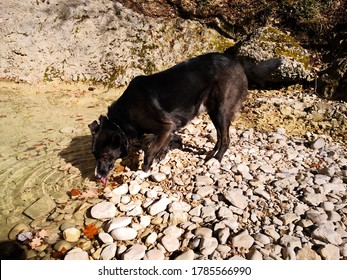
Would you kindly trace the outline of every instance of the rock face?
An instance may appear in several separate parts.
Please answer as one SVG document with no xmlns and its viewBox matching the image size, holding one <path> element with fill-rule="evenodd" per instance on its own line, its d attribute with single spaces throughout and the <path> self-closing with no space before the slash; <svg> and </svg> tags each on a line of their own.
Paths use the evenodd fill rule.
<svg viewBox="0 0 347 280">
<path fill-rule="evenodd" d="M 283 57 L 283 63 L 272 78 L 273 81 L 280 82 L 296 83 L 297 82 L 308 79 L 310 74 L 309 67 L 309 57 L 305 49 L 300 46 L 292 37 L 273 27 L 266 27 L 257 29 L 252 33 L 246 39 L 241 41 L 230 50 L 234 55 L 244 57 L 253 62 L 257 62 L 275 57 Z"/>
<path fill-rule="evenodd" d="M 0 55 L 0 77 L 31 82 L 36 82 L 41 80 L 92 81 L 105 83 L 110 86 L 127 84 L 133 77 L 142 74 L 147 74 L 161 70 L 200 53 L 211 51 L 221 51 L 233 44 L 233 41 L 222 37 L 215 31 L 206 27 L 195 21 L 189 21 L 178 19 L 154 19 L 137 14 L 125 8 L 116 1 L 106 0 L 91 1 L 79 0 L 28 1 L 24 3 L 18 0 L 8 1 L 2 5 L 2 12 L 0 36 L 2 40 Z"/>
</svg>

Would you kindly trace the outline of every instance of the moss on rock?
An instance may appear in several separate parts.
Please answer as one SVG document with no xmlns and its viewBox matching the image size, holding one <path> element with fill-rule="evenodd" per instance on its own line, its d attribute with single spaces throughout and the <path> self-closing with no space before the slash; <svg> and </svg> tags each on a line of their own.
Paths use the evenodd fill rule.
<svg viewBox="0 0 347 280">
<path fill-rule="evenodd" d="M 276 80 L 286 82 L 296 82 L 310 78 L 310 58 L 307 51 L 303 48 L 289 35 L 273 27 L 269 26 L 270 27 L 259 28 L 246 39 L 240 42 L 236 51 L 237 56 L 246 57 L 252 61 L 257 62 L 275 57 L 281 57 L 285 59 L 277 74 Z"/>
</svg>

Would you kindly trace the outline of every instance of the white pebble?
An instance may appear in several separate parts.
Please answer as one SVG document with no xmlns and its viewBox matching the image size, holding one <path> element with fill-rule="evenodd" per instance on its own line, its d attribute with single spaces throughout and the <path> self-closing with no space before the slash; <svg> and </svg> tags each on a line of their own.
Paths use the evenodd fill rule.
<svg viewBox="0 0 347 280">
<path fill-rule="evenodd" d="M 132 240 L 136 238 L 137 234 L 137 232 L 135 229 L 126 227 L 121 227 L 123 228 L 116 228 L 111 231 L 111 234 L 114 239 L 118 241 Z"/>
<path fill-rule="evenodd" d="M 77 242 L 80 237 L 81 233 L 77 228 L 68 228 L 64 230 L 63 233 L 64 240 L 65 240 L 69 242 Z"/>
<path fill-rule="evenodd" d="M 108 222 L 106 226 L 106 230 L 107 232 L 111 232 L 113 229 L 125 227 L 129 225 L 132 221 L 132 217 L 127 217 L 123 216 L 125 217 L 117 217 Z"/>
<path fill-rule="evenodd" d="M 104 248 L 101 253 L 101 256 L 102 260 L 111 260 L 114 256 L 115 258 L 116 250 L 117 252 L 117 248 L 116 244 L 112 243 L 110 244 L 105 247 Z"/>
<path fill-rule="evenodd" d="M 254 238 L 250 236 L 247 230 L 245 230 L 240 233 L 232 238 L 231 243 L 233 247 L 238 248 L 248 249 L 252 246 L 254 242 Z"/>
<path fill-rule="evenodd" d="M 95 205 L 91 208 L 91 216 L 96 219 L 106 219 L 113 218 L 116 214 L 117 210 L 114 204 L 110 203 L 112 202 L 103 201 Z"/>
<path fill-rule="evenodd" d="M 161 243 L 168 252 L 173 252 L 179 249 L 180 245 L 180 243 L 177 237 L 169 235 L 165 235 L 161 240 Z"/>
<path fill-rule="evenodd" d="M 148 211 L 151 216 L 153 216 L 163 211 L 167 208 L 168 204 L 171 203 L 171 200 L 167 198 L 163 197 L 165 198 L 162 198 L 148 207 Z"/>
<path fill-rule="evenodd" d="M 123 253 L 123 260 L 140 260 L 145 256 L 146 248 L 147 250 L 146 246 L 138 244 L 134 244 L 136 245 L 132 245 L 128 250 Z"/>
</svg>

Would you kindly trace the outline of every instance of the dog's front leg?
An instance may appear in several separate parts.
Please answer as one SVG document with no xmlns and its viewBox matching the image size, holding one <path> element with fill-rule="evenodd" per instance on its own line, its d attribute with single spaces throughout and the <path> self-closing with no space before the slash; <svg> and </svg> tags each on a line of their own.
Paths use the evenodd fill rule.
<svg viewBox="0 0 347 280">
<path fill-rule="evenodd" d="M 167 130 L 166 130 L 158 135 L 155 142 L 150 144 L 148 148 L 146 149 L 144 157 L 144 162 L 142 168 L 143 172 L 148 172 L 155 159 L 161 154 L 163 150 L 167 149 L 167 147 L 172 139 L 173 133 L 171 129 Z"/>
</svg>

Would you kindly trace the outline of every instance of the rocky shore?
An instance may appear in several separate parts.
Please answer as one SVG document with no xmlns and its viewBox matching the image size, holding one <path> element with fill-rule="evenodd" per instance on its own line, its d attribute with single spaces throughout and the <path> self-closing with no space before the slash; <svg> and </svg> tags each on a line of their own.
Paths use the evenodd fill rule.
<svg viewBox="0 0 347 280">
<path fill-rule="evenodd" d="M 235 259 L 341 259 L 347 259 L 347 121 L 346 78 L 345 38 L 342 31 L 335 39 L 332 65 L 322 72 L 321 54 L 307 50 L 286 31 L 275 28 L 277 20 L 269 20 L 268 26 L 253 30 L 243 38 L 230 36 L 231 26 L 216 23 L 208 26 L 199 21 L 176 17 L 174 11 L 162 19 L 154 2 L 150 15 L 138 13 L 113 0 L 29 1 L 24 4 L 18 0 L 4 3 L 0 21 L 3 27 L 0 31 L 4 43 L 0 46 L 0 102 L 0 120 L 4 135 L 0 147 L 0 197 L 3 202 L 0 208 L 0 218 L 5 221 L 1 229 L 0 259 L 88 259 L 92 260 Z M 231 144 L 221 163 L 214 161 L 204 162 L 204 154 L 214 147 L 215 128 L 205 114 L 195 119 L 177 134 L 166 157 L 147 174 L 140 172 L 142 157 L 141 146 L 151 141 L 151 135 L 132 149 L 133 153 L 127 158 L 119 160 L 107 182 L 95 182 L 93 176 L 94 160 L 89 149 L 91 142 L 87 125 L 121 94 L 121 88 L 137 75 L 150 74 L 167 68 L 192 56 L 215 51 L 224 52 L 257 62 L 272 57 L 282 57 L 284 62 L 272 81 L 279 90 L 252 90 L 239 116 L 230 128 Z M 319 99 L 314 93 L 341 101 Z M 2 237 L 8 233 L 8 241 Z"/>
<path fill-rule="evenodd" d="M 347 201 L 347 153 L 345 142 L 327 136 L 310 133 L 295 136 L 290 128 L 291 119 L 287 119 L 271 129 L 251 128 L 246 126 L 250 112 L 263 114 L 262 109 L 245 106 L 235 125 L 230 128 L 231 144 L 221 164 L 213 160 L 204 164 L 204 156 L 200 155 L 213 147 L 215 129 L 206 115 L 195 119 L 177 135 L 167 156 L 147 174 L 137 171 L 142 155 L 135 146 L 133 155 L 118 162 L 107 183 L 85 180 L 82 185 L 71 188 L 67 194 L 57 198 L 44 196 L 27 208 L 24 213 L 33 220 L 30 224 L 20 223 L 11 230 L 8 237 L 22 245 L 25 259 L 130 259 L 134 260 L 143 259 L 159 260 L 168 259 L 347 259 Z M 305 95 L 306 106 L 318 101 L 317 97 Z M 261 102 L 261 98 L 254 98 L 247 105 Z M 300 102 L 299 96 L 291 105 L 295 108 Z M 66 172 L 73 170 L 71 164 L 65 164 Z M 271 97 L 271 101 L 281 99 L 284 103 L 285 97 Z M 151 141 L 150 136 L 145 141 Z"/>
</svg>

